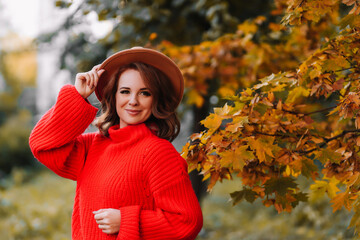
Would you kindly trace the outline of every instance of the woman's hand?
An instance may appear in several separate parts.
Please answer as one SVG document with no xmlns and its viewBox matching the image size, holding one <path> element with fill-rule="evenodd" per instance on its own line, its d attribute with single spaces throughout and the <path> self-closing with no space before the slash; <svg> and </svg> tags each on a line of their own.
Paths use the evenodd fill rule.
<svg viewBox="0 0 360 240">
<path fill-rule="evenodd" d="M 119 209 L 112 209 L 108 208 L 110 209 L 102 209 L 93 212 L 94 216 L 99 228 L 105 233 L 108 234 L 114 234 L 119 232 L 120 228 L 121 217 L 121 213 Z"/>
<path fill-rule="evenodd" d="M 75 87 L 76 89 L 82 97 L 86 99 L 89 96 L 94 92 L 98 82 L 98 80 L 101 75 L 105 70 L 103 69 L 99 70 L 100 64 L 95 66 L 94 66 L 91 71 L 86 72 L 82 73 L 78 73 L 76 76 L 75 83 Z"/>
</svg>

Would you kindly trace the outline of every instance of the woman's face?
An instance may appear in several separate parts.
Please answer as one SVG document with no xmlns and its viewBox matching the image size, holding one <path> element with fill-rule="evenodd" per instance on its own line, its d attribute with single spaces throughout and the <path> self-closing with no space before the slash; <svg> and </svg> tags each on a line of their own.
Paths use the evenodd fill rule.
<svg viewBox="0 0 360 240">
<path fill-rule="evenodd" d="M 121 75 L 119 79 L 118 89 L 116 93 L 116 110 L 118 115 L 120 119 L 120 129 L 129 125 L 139 124 L 146 121 L 150 117 L 153 97 L 149 90 L 146 86 L 139 72 L 133 69 L 129 69 L 124 71 Z"/>
</svg>

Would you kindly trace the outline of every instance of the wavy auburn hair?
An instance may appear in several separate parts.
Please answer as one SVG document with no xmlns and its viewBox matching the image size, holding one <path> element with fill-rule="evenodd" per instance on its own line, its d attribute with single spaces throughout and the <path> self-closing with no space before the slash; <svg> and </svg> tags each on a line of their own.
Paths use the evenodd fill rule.
<svg viewBox="0 0 360 240">
<path fill-rule="evenodd" d="M 116 94 L 118 90 L 119 79 L 122 73 L 129 69 L 135 70 L 139 72 L 146 86 L 153 97 L 152 108 L 152 114 L 145 122 L 149 127 L 156 126 L 156 133 L 158 137 L 169 140 L 170 142 L 174 140 L 179 133 L 180 129 L 180 122 L 176 114 L 177 100 L 174 88 L 170 80 L 166 75 L 156 68 L 144 63 L 136 62 L 120 67 L 118 70 L 109 80 L 107 85 L 103 88 L 103 98 L 101 102 L 102 114 L 97 119 L 95 124 L 99 129 L 100 133 L 105 136 L 109 136 L 108 129 L 112 126 L 119 124 L 120 120 L 116 110 Z"/>
</svg>

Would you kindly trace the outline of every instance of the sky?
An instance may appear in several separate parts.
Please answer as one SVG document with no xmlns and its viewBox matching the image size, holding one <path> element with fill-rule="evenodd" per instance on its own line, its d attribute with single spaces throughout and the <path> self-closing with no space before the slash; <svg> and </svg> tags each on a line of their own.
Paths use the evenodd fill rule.
<svg viewBox="0 0 360 240">
<path fill-rule="evenodd" d="M 0 0 L 1 15 L 1 20 L 4 21 L 5 19 L 5 23 L 0 24 L 7 24 L 7 28 L 17 33 L 22 36 L 32 38 L 36 36 L 39 32 L 39 21 L 40 21 L 39 17 L 40 5 L 39 7 L 40 0 Z"/>
<path fill-rule="evenodd" d="M 46 19 L 41 19 L 41 17 L 48 16 L 46 12 L 48 7 L 52 8 L 54 3 L 52 0 L 0 0 L 0 28 L 3 28 L 2 24 L 6 24 L 6 28 L 17 33 L 20 37 L 35 38 L 39 34 L 42 29 L 46 28 Z M 112 30 L 112 23 L 109 21 L 98 22 L 96 13 L 90 13 L 87 18 L 91 30 L 95 38 L 99 39 L 105 36 L 108 32 Z M 72 11 L 71 10 L 62 10 L 62 14 L 55 14 L 56 18 L 60 16 L 64 16 L 65 12 L 64 11 Z M 49 19 L 48 23 L 53 27 L 55 19 Z M 59 13 L 61 10 L 54 8 L 48 12 L 58 11 Z M 74 0 L 74 5 L 80 1 L 78 0 Z M 53 16 L 51 13 L 49 17 Z"/>
</svg>

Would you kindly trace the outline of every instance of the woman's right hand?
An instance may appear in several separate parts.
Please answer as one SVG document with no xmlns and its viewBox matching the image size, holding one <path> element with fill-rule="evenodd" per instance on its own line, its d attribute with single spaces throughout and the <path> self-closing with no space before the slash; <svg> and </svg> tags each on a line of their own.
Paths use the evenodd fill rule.
<svg viewBox="0 0 360 240">
<path fill-rule="evenodd" d="M 100 64 L 95 66 L 94 66 L 91 71 L 86 72 L 82 73 L 78 73 L 76 74 L 75 85 L 76 90 L 78 91 L 81 96 L 85 99 L 89 96 L 94 92 L 98 82 L 99 78 L 101 75 L 105 70 L 103 69 L 99 70 Z"/>
</svg>

